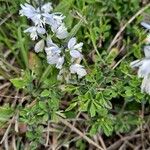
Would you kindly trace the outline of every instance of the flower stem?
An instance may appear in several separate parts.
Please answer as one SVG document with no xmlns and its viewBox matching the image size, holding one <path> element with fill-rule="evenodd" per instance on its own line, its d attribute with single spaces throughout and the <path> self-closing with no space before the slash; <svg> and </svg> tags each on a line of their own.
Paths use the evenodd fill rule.
<svg viewBox="0 0 150 150">
<path fill-rule="evenodd" d="M 49 74 L 52 66 L 50 64 L 45 70 L 42 75 L 39 82 L 40 84 L 43 80 L 44 79 L 49 75 Z"/>
</svg>

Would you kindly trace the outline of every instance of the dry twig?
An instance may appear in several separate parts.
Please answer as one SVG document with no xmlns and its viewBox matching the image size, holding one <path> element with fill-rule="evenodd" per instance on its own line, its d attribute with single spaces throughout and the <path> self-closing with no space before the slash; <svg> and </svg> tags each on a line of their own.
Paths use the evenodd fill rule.
<svg viewBox="0 0 150 150">
<path fill-rule="evenodd" d="M 68 127 L 73 131 L 77 133 L 79 135 L 90 144 L 94 146 L 100 150 L 105 150 L 103 148 L 96 143 L 91 139 L 88 137 L 83 133 L 71 124 L 64 119 L 60 118 L 59 119 L 62 123 Z"/>
<path fill-rule="evenodd" d="M 129 19 L 127 23 L 123 26 L 122 27 L 116 35 L 112 41 L 108 49 L 109 52 L 114 45 L 115 43 L 116 45 L 117 40 L 121 34 L 130 23 L 134 20 L 135 20 L 136 16 L 137 17 L 147 9 L 150 7 L 150 3 L 148 4 L 137 12 L 136 14 Z"/>
</svg>

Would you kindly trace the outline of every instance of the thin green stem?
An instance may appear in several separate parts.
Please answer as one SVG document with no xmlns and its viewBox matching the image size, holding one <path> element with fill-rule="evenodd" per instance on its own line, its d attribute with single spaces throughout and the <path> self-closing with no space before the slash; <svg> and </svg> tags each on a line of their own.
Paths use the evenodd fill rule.
<svg viewBox="0 0 150 150">
<path fill-rule="evenodd" d="M 20 45 L 21 55 L 22 57 L 26 68 L 28 68 L 28 50 L 26 50 L 24 45 L 21 31 L 21 29 L 19 26 L 18 31 L 18 40 Z"/>
<path fill-rule="evenodd" d="M 90 36 L 94 49 L 98 56 L 101 61 L 105 64 L 105 63 L 100 54 L 95 43 L 95 41 L 91 28 L 89 29 L 90 35 Z"/>
<path fill-rule="evenodd" d="M 45 70 L 42 75 L 39 82 L 40 83 L 44 80 L 42 79 L 48 78 L 46 77 L 50 74 L 52 67 L 50 64 Z"/>
</svg>

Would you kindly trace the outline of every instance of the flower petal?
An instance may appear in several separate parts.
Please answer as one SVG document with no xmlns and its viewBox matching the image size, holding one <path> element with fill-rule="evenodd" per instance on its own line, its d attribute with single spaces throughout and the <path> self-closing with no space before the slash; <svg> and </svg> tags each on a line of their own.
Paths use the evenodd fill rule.
<svg viewBox="0 0 150 150">
<path fill-rule="evenodd" d="M 37 43 L 36 44 L 34 48 L 34 49 L 36 53 L 41 52 L 44 48 L 44 40 L 43 39 L 41 40 Z"/>
<path fill-rule="evenodd" d="M 79 78 L 80 78 L 84 77 L 87 73 L 83 66 L 78 64 L 72 64 L 70 67 L 70 72 L 73 74 L 77 73 L 78 77 Z"/>
<path fill-rule="evenodd" d="M 64 57 L 59 57 L 58 62 L 57 60 L 56 68 L 61 69 L 64 62 Z"/>
<path fill-rule="evenodd" d="M 47 59 L 48 64 L 56 64 L 59 58 L 59 56 L 57 55 L 49 56 L 48 54 Z"/>
<path fill-rule="evenodd" d="M 83 44 L 82 42 L 77 44 L 74 46 L 74 49 L 76 49 L 80 51 L 81 51 Z"/>
<path fill-rule="evenodd" d="M 65 39 L 68 35 L 67 29 L 63 23 L 56 31 L 56 37 L 60 39 Z"/>
<path fill-rule="evenodd" d="M 144 50 L 145 56 L 146 58 L 150 58 L 150 46 L 144 46 Z"/>
<path fill-rule="evenodd" d="M 46 30 L 45 29 L 41 27 L 37 27 L 37 32 L 40 34 L 45 34 L 46 32 Z"/>
<path fill-rule="evenodd" d="M 71 49 L 70 54 L 73 58 L 82 58 L 82 54 L 78 51 L 76 50 L 72 50 Z"/>
<path fill-rule="evenodd" d="M 77 41 L 75 37 L 74 37 L 70 39 L 68 43 L 68 49 L 72 49 L 75 45 Z"/>
<path fill-rule="evenodd" d="M 141 92 L 147 92 L 145 93 L 150 94 L 150 77 L 148 76 L 146 76 L 145 78 L 144 76 L 141 87 Z"/>
<path fill-rule="evenodd" d="M 131 61 L 130 66 L 131 68 L 135 68 L 140 67 L 143 63 L 144 62 L 140 60 L 136 60 L 132 62 Z"/>
<path fill-rule="evenodd" d="M 44 13 L 48 13 L 52 11 L 53 10 L 52 3 L 49 2 L 45 4 L 41 7 L 41 9 Z"/>
<path fill-rule="evenodd" d="M 143 60 L 143 63 L 140 67 L 138 71 L 138 77 L 141 78 L 146 77 L 144 76 L 149 76 L 150 74 L 150 59 L 147 59 Z"/>
<path fill-rule="evenodd" d="M 141 25 L 147 29 L 150 30 L 150 24 L 149 24 L 145 22 L 141 22 Z"/>
</svg>

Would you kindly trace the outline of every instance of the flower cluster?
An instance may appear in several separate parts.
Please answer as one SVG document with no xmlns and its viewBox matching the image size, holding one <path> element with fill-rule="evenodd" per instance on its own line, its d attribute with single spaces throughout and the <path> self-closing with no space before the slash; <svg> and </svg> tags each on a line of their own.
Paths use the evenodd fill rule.
<svg viewBox="0 0 150 150">
<path fill-rule="evenodd" d="M 57 38 L 62 39 L 66 38 L 68 34 L 67 29 L 64 24 L 63 21 L 63 19 L 66 17 L 59 13 L 52 13 L 53 8 L 51 3 L 47 3 L 40 7 L 36 8 L 26 3 L 23 5 L 21 5 L 21 9 L 20 12 L 19 12 L 21 16 L 25 16 L 29 19 L 35 24 L 24 31 L 27 32 L 29 32 L 32 40 L 37 40 L 39 36 L 47 33 L 46 26 L 47 25 L 49 25 L 51 29 L 51 31 L 55 34 Z"/>
<path fill-rule="evenodd" d="M 67 38 L 69 33 L 68 32 L 63 21 L 65 17 L 64 15 L 58 12 L 53 12 L 53 10 L 52 3 L 47 3 L 37 8 L 36 8 L 29 4 L 25 3 L 24 5 L 21 5 L 20 16 L 25 16 L 32 21 L 33 25 L 25 30 L 24 32 L 26 33 L 30 33 L 30 36 L 32 40 L 36 40 L 40 39 L 35 45 L 34 49 L 36 53 L 42 52 L 44 50 L 45 52 L 48 64 L 55 65 L 56 68 L 61 70 L 60 71 L 59 76 L 64 74 L 66 71 L 66 67 L 68 67 L 69 73 L 70 74 L 77 74 L 79 79 L 80 78 L 81 78 L 87 74 L 87 73 L 83 66 L 79 64 L 83 58 L 82 51 L 82 49 L 83 43 L 77 43 L 77 39 L 74 37 L 68 40 L 68 42 L 63 45 L 54 43 L 53 41 L 56 41 L 56 37 L 60 42 L 61 43 L 65 43 L 61 40 L 63 40 Z"/>
<path fill-rule="evenodd" d="M 138 71 L 138 76 L 139 78 L 143 78 L 142 84 L 141 87 L 141 91 L 150 94 L 150 37 L 149 33 L 146 39 L 146 44 L 148 45 L 144 46 L 144 50 L 145 58 L 141 59 L 143 60 L 138 60 L 134 61 L 130 64 L 132 68 L 139 68 Z M 150 29 L 150 25 L 144 22 L 141 23 L 145 28 Z"/>
</svg>

